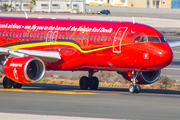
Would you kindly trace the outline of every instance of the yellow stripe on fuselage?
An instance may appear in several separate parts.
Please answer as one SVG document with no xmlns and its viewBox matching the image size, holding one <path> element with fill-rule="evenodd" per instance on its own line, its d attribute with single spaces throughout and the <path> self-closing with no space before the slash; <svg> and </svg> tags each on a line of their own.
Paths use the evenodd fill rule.
<svg viewBox="0 0 180 120">
<path fill-rule="evenodd" d="M 73 47 L 77 49 L 81 52 L 83 53 L 87 53 L 96 51 L 106 49 L 113 47 L 114 46 L 109 46 L 97 48 L 88 50 L 84 50 L 80 48 L 77 44 L 70 42 L 56 42 L 55 46 L 56 45 L 62 45 L 69 46 Z M 15 49 L 21 49 L 33 47 L 47 46 L 49 45 L 45 42 L 41 42 L 37 43 L 30 43 L 18 45 L 14 45 L 6 48 Z M 129 44 L 124 44 L 120 46 L 128 45 Z M 120 45 L 115 45 L 115 47 L 119 46 Z M 53 44 L 48 44 L 51 45 Z"/>
</svg>

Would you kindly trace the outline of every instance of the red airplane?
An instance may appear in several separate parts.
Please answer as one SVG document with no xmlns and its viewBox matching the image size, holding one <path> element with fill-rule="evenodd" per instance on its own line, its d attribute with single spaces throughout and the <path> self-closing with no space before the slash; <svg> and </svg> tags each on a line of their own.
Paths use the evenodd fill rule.
<svg viewBox="0 0 180 120">
<path fill-rule="evenodd" d="M 80 71 L 89 71 L 89 76 L 81 76 L 79 84 L 81 89 L 88 89 L 97 90 L 99 83 L 98 78 L 92 75 L 98 71 L 117 71 L 117 73 L 122 75 L 127 80 L 132 81 L 132 85 L 130 85 L 129 90 L 132 93 L 139 93 L 141 90 L 139 84 L 151 84 L 158 80 L 161 72 L 161 69 L 169 65 L 173 59 L 173 54 L 170 47 L 161 33 L 155 29 L 149 26 L 143 24 L 131 22 L 104 21 L 90 20 L 53 19 L 35 18 L 2 17 L 1 17 L 0 18 L 0 55 L 1 66 L 0 70 L 6 74 L 3 80 L 3 87 L 6 88 L 21 88 L 23 84 L 30 84 L 35 83 L 42 79 L 46 70 Z"/>
</svg>

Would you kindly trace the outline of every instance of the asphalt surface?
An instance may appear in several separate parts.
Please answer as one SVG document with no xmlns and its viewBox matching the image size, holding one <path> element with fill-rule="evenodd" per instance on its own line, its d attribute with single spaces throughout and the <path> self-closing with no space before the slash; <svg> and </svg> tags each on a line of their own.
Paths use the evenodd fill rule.
<svg viewBox="0 0 180 120">
<path fill-rule="evenodd" d="M 180 18 L 180 9 L 156 9 L 140 8 L 136 8 L 130 7 L 132 8 L 122 7 L 118 7 L 102 6 L 97 7 L 95 6 L 86 6 L 86 12 L 92 11 L 90 12 L 96 13 L 101 10 L 106 9 L 110 10 L 111 14 L 110 16 L 115 16 L 132 17 L 143 17 L 160 18 L 171 19 L 175 19 L 179 20 Z"/>
<path fill-rule="evenodd" d="M 0 108 L 0 112 L 5 113 L 13 113 L 45 115 L 70 116 L 80 117 L 97 118 L 119 119 L 144 120 L 178 120 L 180 116 L 179 112 L 180 110 L 180 101 L 179 103 L 180 95 L 180 91 L 158 90 L 142 90 L 142 94 L 130 94 L 126 88 L 105 88 L 101 87 L 96 91 L 90 91 L 92 90 L 85 91 L 81 91 L 78 86 L 56 85 L 35 84 L 33 85 L 26 85 L 22 88 L 25 90 L 28 90 L 28 92 L 4 91 L 0 90 L 0 102 L 1 100 Z M 52 90 L 60 91 L 60 93 L 50 93 L 36 92 L 36 90 L 43 90 L 47 92 L 47 90 L 54 91 Z M 80 94 L 75 94 L 73 93 L 67 95 L 68 91 L 75 91 Z M 3 114 L 0 118 L 6 118 Z M 88 93 L 83 95 L 82 92 Z M 21 116 L 18 117 L 21 118 Z"/>
<path fill-rule="evenodd" d="M 60 119 L 81 119 L 78 117 L 84 117 L 88 119 L 96 118 L 119 119 L 148 120 L 179 120 L 180 116 L 180 101 L 179 103 L 180 95 L 180 91 L 166 90 L 159 90 L 143 89 L 140 94 L 130 94 L 127 88 L 106 88 L 100 87 L 98 90 L 94 91 L 89 90 L 85 91 L 81 91 L 78 86 L 56 85 L 37 84 L 29 85 L 24 85 L 22 90 L 8 90 L 1 89 L 3 84 L 0 84 L 0 119 L 36 119 L 45 119 L 41 116 L 39 118 L 35 115 L 45 115 L 46 119 L 53 115 L 54 115 Z M 128 21 L 132 21 L 131 17 L 135 17 L 135 21 L 142 23 L 147 24 L 161 31 L 171 32 L 172 31 L 180 32 L 180 9 L 169 10 L 171 9 L 152 9 L 130 8 L 101 7 L 97 7 L 87 6 L 86 10 L 90 9 L 94 13 L 102 9 L 110 9 L 112 14 L 109 16 L 102 15 L 98 16 L 97 14 L 89 15 L 81 14 L 83 15 L 59 14 L 54 14 L 44 13 L 40 14 L 28 13 L 28 17 L 49 17 L 77 19 L 92 19 L 105 20 Z M 174 59 L 172 63 L 167 67 L 162 70 L 162 74 L 177 80 L 178 81 L 180 77 L 180 48 L 176 47 L 178 48 L 173 48 L 174 54 Z M 179 41 L 179 36 L 169 35 L 165 35 L 168 42 L 175 41 Z M 24 17 L 25 15 L 21 13 L 14 14 L 16 13 L 0 13 L 0 16 L 19 16 Z M 78 72 L 80 75 L 85 73 Z M 70 72 L 65 74 L 71 75 Z M 66 116 L 61 118 L 58 116 Z M 34 114 L 32 115 L 26 115 L 28 114 Z M 37 117 L 34 118 L 32 116 Z"/>
</svg>

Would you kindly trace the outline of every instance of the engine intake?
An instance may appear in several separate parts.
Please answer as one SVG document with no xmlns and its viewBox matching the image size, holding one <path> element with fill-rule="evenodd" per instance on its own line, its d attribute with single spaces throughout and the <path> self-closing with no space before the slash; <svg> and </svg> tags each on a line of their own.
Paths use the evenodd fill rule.
<svg viewBox="0 0 180 120">
<path fill-rule="evenodd" d="M 141 72 L 139 76 L 137 78 L 139 84 L 150 84 L 155 82 L 159 79 L 161 72 L 161 70 L 156 70 L 158 71 L 143 72 Z"/>
<path fill-rule="evenodd" d="M 140 72 L 140 73 L 137 77 L 137 81 L 138 79 L 137 83 L 140 84 L 150 84 L 156 82 L 160 76 L 161 72 L 161 70 L 158 70 L 154 71 L 144 72 Z M 124 79 L 131 81 L 131 79 L 128 74 L 127 72 L 121 72 L 121 76 L 122 75 Z"/>
<path fill-rule="evenodd" d="M 38 58 L 30 56 L 26 56 L 28 57 L 12 57 L 7 59 L 9 60 L 5 63 L 4 68 L 4 72 L 8 78 L 9 78 L 14 81 L 22 84 L 26 84 L 35 83 L 42 79 L 45 73 L 45 67 L 43 62 Z"/>
</svg>

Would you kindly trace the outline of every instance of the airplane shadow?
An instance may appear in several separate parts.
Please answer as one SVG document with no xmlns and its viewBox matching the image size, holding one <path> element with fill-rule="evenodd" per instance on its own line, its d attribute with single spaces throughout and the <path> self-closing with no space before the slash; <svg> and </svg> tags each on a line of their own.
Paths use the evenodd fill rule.
<svg viewBox="0 0 180 120">
<path fill-rule="evenodd" d="M 81 90 L 79 86 L 75 85 L 67 85 L 51 84 L 47 84 L 37 83 L 35 84 L 24 84 L 22 88 L 22 89 L 27 90 L 59 90 L 68 91 Z M 180 91 L 174 90 L 169 90 L 153 89 L 143 89 L 142 88 L 141 93 L 145 93 L 160 94 L 169 95 L 167 94 L 172 95 L 180 95 Z M 106 87 L 100 87 L 96 90 L 95 91 L 100 92 L 114 92 L 129 93 L 129 89 L 127 88 L 122 88 Z M 85 91 L 88 92 L 94 92 L 94 90 L 93 91 L 89 89 Z M 2 83 L 0 83 L 0 88 L 4 88 L 2 86 Z"/>
</svg>

